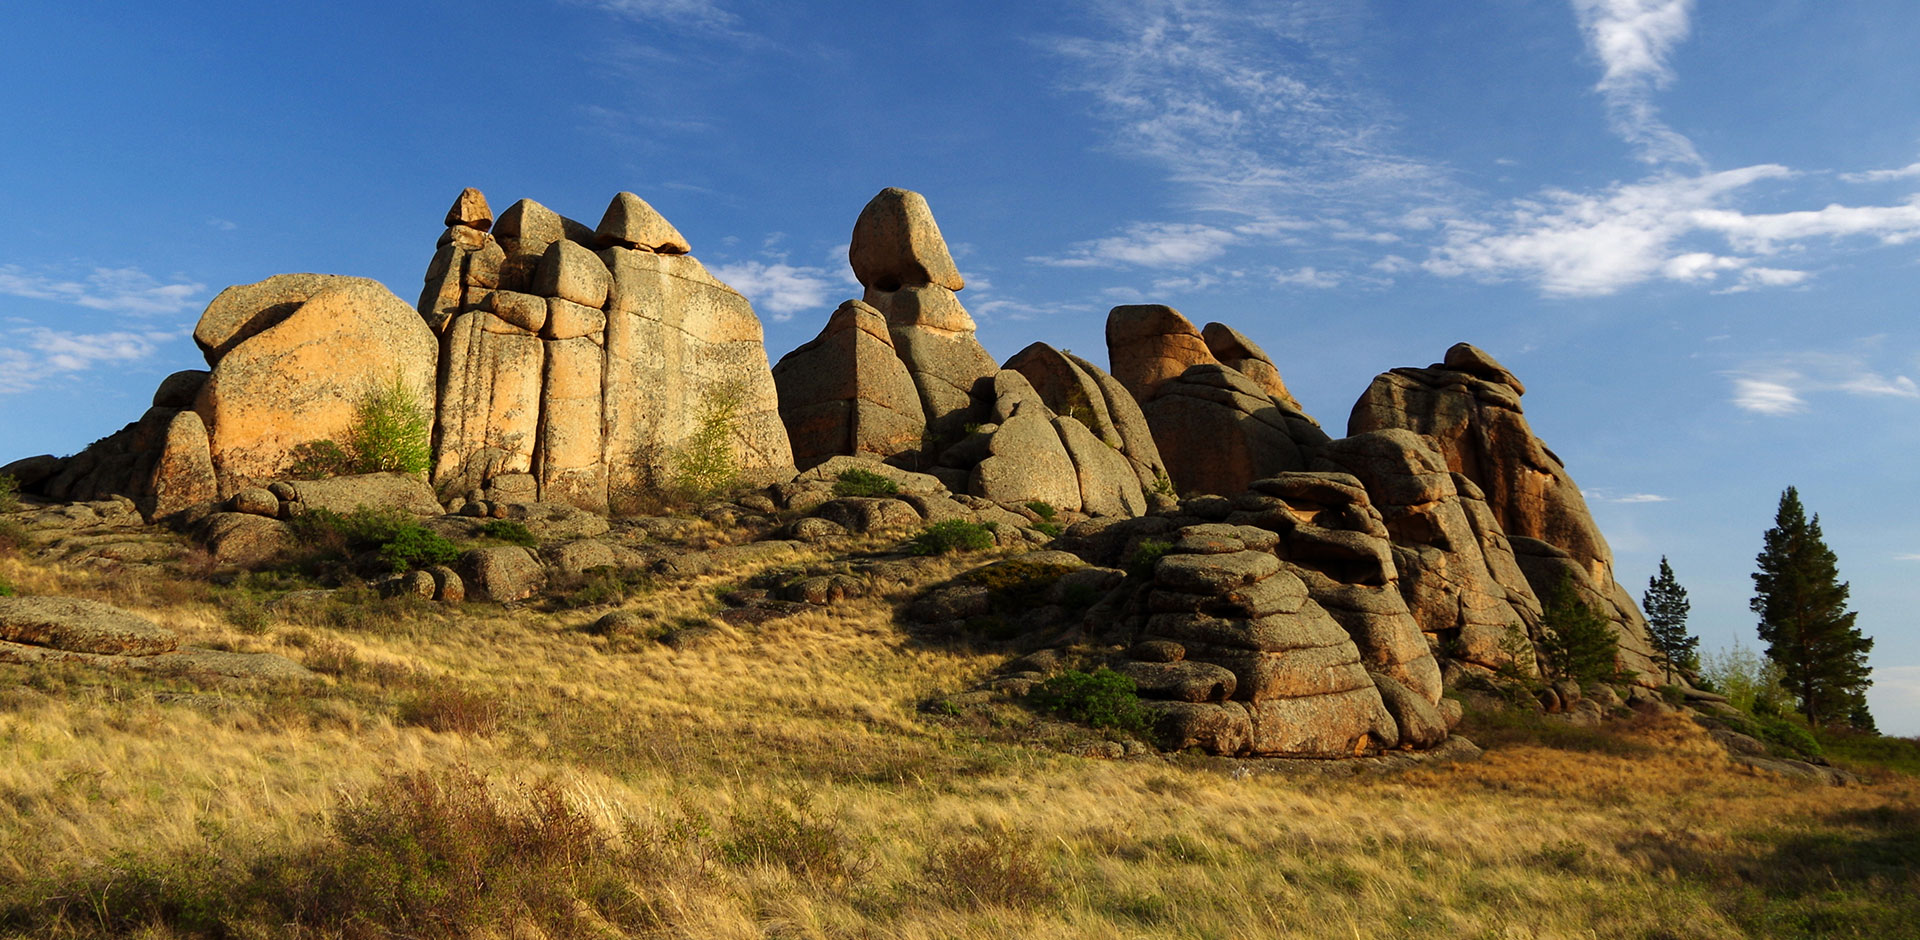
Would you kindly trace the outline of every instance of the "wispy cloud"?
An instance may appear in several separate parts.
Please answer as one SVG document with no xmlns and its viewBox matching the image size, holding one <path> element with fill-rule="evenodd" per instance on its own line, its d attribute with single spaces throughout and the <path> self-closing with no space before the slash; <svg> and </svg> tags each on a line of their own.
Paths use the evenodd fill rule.
<svg viewBox="0 0 1920 940">
<path fill-rule="evenodd" d="M 1202 224 L 1157 222 L 1131 224 L 1123 234 L 1074 244 L 1063 256 L 1031 256 L 1027 260 L 1034 263 L 1065 267 L 1103 267 L 1136 266 L 1160 268 L 1189 266 L 1216 258 L 1240 238 L 1232 231 Z"/>
<path fill-rule="evenodd" d="M 1619 504 L 1641 504 L 1662 503 L 1672 501 L 1671 497 L 1649 493 L 1639 492 L 1614 495 L 1607 489 L 1582 490 L 1582 496 L 1589 501 Z"/>
<path fill-rule="evenodd" d="M 1916 162 L 1901 168 L 1839 174 L 1842 181 L 1857 183 L 1869 183 L 1911 178 L 1920 178 L 1920 162 Z"/>
<path fill-rule="evenodd" d="M 10 342 L 0 349 L 0 394 L 23 393 L 58 375 L 84 371 L 102 363 L 128 363 L 148 358 L 156 352 L 160 343 L 177 338 L 180 334 L 165 331 L 95 333 L 91 334 L 58 331 L 42 327 L 31 327 L 9 331 Z"/>
<path fill-rule="evenodd" d="M 1278 0 L 1253 6 L 1200 0 L 1108 0 L 1097 5 L 1096 36 L 1051 39 L 1047 45 L 1073 65 L 1068 88 L 1092 97 L 1097 112 L 1111 123 L 1111 147 L 1158 164 L 1189 194 L 1195 207 L 1260 216 L 1296 211 L 1303 199 L 1366 200 L 1432 187 L 1442 178 L 1433 166 L 1395 151 L 1389 110 L 1365 92 L 1341 44 L 1340 22 L 1357 14 L 1349 5 L 1321 0 Z"/>
<path fill-rule="evenodd" d="M 1894 560 L 1899 561 L 1920 561 L 1920 553 L 1902 553 L 1894 556 Z"/>
<path fill-rule="evenodd" d="M 1877 369 L 1867 356 L 1855 353 L 1805 352 L 1794 355 L 1751 364 L 1744 368 L 1726 373 L 1732 384 L 1731 403 L 1743 410 L 1766 416 L 1785 416 L 1811 411 L 1809 397 L 1822 394 L 1842 394 L 1860 397 L 1920 400 L 1920 384 L 1907 375 L 1888 375 Z"/>
<path fill-rule="evenodd" d="M 1296 269 L 1274 272 L 1272 278 L 1274 283 L 1283 286 L 1316 288 L 1325 289 L 1339 286 L 1343 280 L 1341 276 L 1334 272 L 1320 270 L 1312 266 L 1305 266 Z"/>
<path fill-rule="evenodd" d="M 740 21 L 739 17 L 714 0 L 577 0 L 583 3 L 632 20 L 649 24 L 707 30 L 728 30 Z"/>
<path fill-rule="evenodd" d="M 786 321 L 798 312 L 808 310 L 826 310 L 835 291 L 841 286 L 841 279 L 822 268 L 790 265 L 782 261 L 767 262 L 748 260 L 734 263 L 711 265 L 713 275 L 733 287 L 776 321 Z"/>
<path fill-rule="evenodd" d="M 1638 157 L 1646 163 L 1704 165 L 1692 142 L 1660 121 L 1654 102 L 1655 93 L 1671 84 L 1675 77 L 1669 61 L 1673 50 L 1689 36 L 1692 0 L 1573 0 L 1572 6 L 1591 52 L 1599 59 L 1604 71 L 1596 87 L 1605 100 L 1611 125 L 1620 136 L 1638 149 Z"/>
<path fill-rule="evenodd" d="M 136 268 L 93 268 L 90 273 L 78 279 L 61 278 L 30 272 L 19 265 L 0 265 L 0 294 L 60 302 L 112 313 L 140 316 L 152 316 L 176 313 L 195 305 L 197 297 L 204 292 L 205 286 L 197 282 L 164 283 Z"/>
</svg>

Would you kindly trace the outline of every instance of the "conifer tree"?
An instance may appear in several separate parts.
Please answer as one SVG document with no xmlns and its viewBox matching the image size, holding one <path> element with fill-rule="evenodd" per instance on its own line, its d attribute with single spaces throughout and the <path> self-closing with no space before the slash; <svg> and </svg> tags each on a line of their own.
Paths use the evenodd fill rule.
<svg viewBox="0 0 1920 940">
<path fill-rule="evenodd" d="M 1677 581 L 1667 559 L 1662 556 L 1658 576 L 1649 579 L 1649 587 L 1642 599 L 1642 606 L 1647 617 L 1649 634 L 1659 662 L 1663 666 L 1668 683 L 1672 683 L 1676 668 L 1690 672 L 1697 669 L 1696 649 L 1700 639 L 1687 633 L 1686 620 L 1690 607 L 1686 591 Z"/>
<path fill-rule="evenodd" d="M 1871 683 L 1866 658 L 1874 643 L 1855 627 L 1856 612 L 1846 610 L 1849 586 L 1837 577 L 1837 557 L 1824 542 L 1817 514 L 1809 522 L 1795 488 L 1789 487 L 1781 497 L 1774 526 L 1765 533 L 1763 550 L 1757 557 L 1758 571 L 1752 575 L 1756 590 L 1749 607 L 1760 617 L 1758 628 L 1768 656 L 1783 668 L 1786 688 L 1797 698 L 1799 710 L 1816 727 L 1830 720 L 1848 720 L 1857 703 L 1864 710 L 1863 690 Z"/>
</svg>

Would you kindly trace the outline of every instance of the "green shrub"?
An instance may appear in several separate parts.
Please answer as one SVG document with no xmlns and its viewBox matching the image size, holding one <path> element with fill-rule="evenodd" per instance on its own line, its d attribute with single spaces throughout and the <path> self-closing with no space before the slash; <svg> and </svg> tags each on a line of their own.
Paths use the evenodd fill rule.
<svg viewBox="0 0 1920 940">
<path fill-rule="evenodd" d="M 1730 649 L 1701 654 L 1700 676 L 1703 687 L 1725 696 L 1734 707 L 1749 713 L 1777 714 L 1791 709 L 1792 699 L 1783 686 L 1784 671 L 1772 660 L 1736 642 Z"/>
<path fill-rule="evenodd" d="M 378 555 L 395 573 L 441 565 L 449 565 L 458 559 L 461 553 L 458 547 L 442 536 L 418 524 L 410 524 L 395 531 L 390 539 L 379 546 Z"/>
<path fill-rule="evenodd" d="M 1057 515 L 1057 508 L 1044 501 L 1036 500 L 1025 503 L 1025 507 L 1032 511 L 1044 521 L 1050 521 Z"/>
<path fill-rule="evenodd" d="M 397 373 L 390 383 L 372 389 L 357 403 L 354 422 L 349 431 L 346 447 L 353 455 L 357 472 L 401 472 L 424 476 L 430 466 L 432 417 L 420 392 L 409 386 Z"/>
<path fill-rule="evenodd" d="M 1049 522 L 1042 522 L 1033 526 L 1033 529 L 1051 538 L 1057 539 L 1064 534 L 1065 527 L 1057 523 Z"/>
<path fill-rule="evenodd" d="M 0 597 L 15 596 L 17 592 L 13 585 L 3 577 L 0 577 Z"/>
<path fill-rule="evenodd" d="M 405 512 L 361 507 L 343 515 L 320 507 L 294 517 L 290 523 L 296 538 L 319 556 L 343 556 L 355 552 L 372 551 L 396 573 L 443 564 L 450 564 L 460 556 L 460 549 L 450 541 L 423 526 Z"/>
<path fill-rule="evenodd" d="M 1123 565 L 1129 577 L 1145 580 L 1151 578 L 1158 560 L 1171 552 L 1173 548 L 1173 542 L 1149 539 L 1141 542 Z"/>
<path fill-rule="evenodd" d="M 875 472 L 860 468 L 850 468 L 838 473 L 832 492 L 839 497 L 883 497 L 895 495 L 899 492 L 897 484 L 892 480 Z"/>
<path fill-rule="evenodd" d="M 1151 492 L 1155 494 L 1171 497 L 1176 495 L 1176 490 L 1169 476 L 1163 470 L 1156 473 Z"/>
<path fill-rule="evenodd" d="M 951 519 L 931 524 L 910 540 L 907 547 L 913 554 L 927 556 L 951 553 L 957 551 L 977 551 L 992 547 L 995 543 L 992 529 L 987 524 Z"/>
<path fill-rule="evenodd" d="M 1036 707 L 1060 717 L 1096 728 L 1110 728 L 1144 735 L 1148 729 L 1151 716 L 1137 698 L 1134 681 L 1103 666 L 1091 672 L 1068 670 L 1045 681 L 1030 694 L 1030 699 Z"/>
<path fill-rule="evenodd" d="M 20 505 L 17 479 L 10 475 L 0 474 L 0 514 L 18 511 Z"/>
<path fill-rule="evenodd" d="M 734 866 L 777 865 L 812 883 L 832 883 L 863 873 L 868 866 L 854 852 L 852 843 L 831 814 L 815 810 L 809 795 L 803 793 L 794 799 L 792 809 L 773 802 L 758 803 L 730 815 L 731 837 L 721 843 L 721 858 Z"/>
<path fill-rule="evenodd" d="M 490 520 L 480 527 L 477 534 L 482 537 L 523 547 L 536 547 L 539 541 L 523 523 L 512 520 Z"/>
<path fill-rule="evenodd" d="M 708 499 L 730 489 L 740 481 L 740 466 L 735 451 L 735 440 L 739 433 L 741 413 L 746 403 L 747 391 L 744 382 L 733 380 L 710 385 L 702 397 L 692 432 L 677 450 L 672 459 L 671 485 L 675 495 L 689 501 Z"/>
<path fill-rule="evenodd" d="M 1544 602 L 1541 635 L 1535 644 L 1549 673 L 1556 678 L 1569 678 L 1583 683 L 1620 681 L 1621 672 L 1618 662 L 1618 638 L 1612 625 L 1599 610 L 1581 601 L 1574 589 L 1570 576 L 1563 572 Z"/>
</svg>

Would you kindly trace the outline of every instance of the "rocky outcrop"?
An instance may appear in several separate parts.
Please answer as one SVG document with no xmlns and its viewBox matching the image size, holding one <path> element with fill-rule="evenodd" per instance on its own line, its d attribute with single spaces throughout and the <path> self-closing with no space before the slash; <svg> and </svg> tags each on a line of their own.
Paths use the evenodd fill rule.
<svg viewBox="0 0 1920 940">
<path fill-rule="evenodd" d="M 1112 308 L 1105 333 L 1114 376 L 1139 403 L 1174 486 L 1184 493 L 1234 494 L 1242 491 L 1255 479 L 1309 468 L 1312 450 L 1329 439 L 1316 422 L 1302 412 L 1280 382 L 1277 370 L 1253 344 L 1218 323 L 1209 325 L 1223 351 L 1255 370 L 1258 380 L 1218 360 L 1201 331 L 1177 311 L 1161 305 L 1130 305 Z"/>
<path fill-rule="evenodd" d="M 1441 465 L 1451 473 L 1475 538 L 1484 546 L 1510 545 L 1509 552 L 1488 551 L 1489 574 L 1504 590 L 1516 615 L 1524 621 L 1565 572 L 1582 598 L 1606 614 L 1617 630 L 1623 667 L 1639 672 L 1643 681 L 1652 681 L 1645 624 L 1630 595 L 1615 581 L 1611 551 L 1593 521 L 1582 496 L 1557 456 L 1534 436 L 1523 415 L 1520 399 L 1526 389 L 1512 373 L 1482 350 L 1462 342 L 1450 348 L 1441 362 L 1422 369 L 1398 368 L 1378 376 L 1355 405 L 1349 421 L 1350 440 L 1377 431 L 1398 429 L 1422 436 L 1439 460 L 1427 462 L 1424 477 L 1431 480 Z M 1484 661 L 1507 620 L 1496 605 L 1482 603 L 1477 628 L 1460 633 L 1470 659 Z M 1485 591 L 1462 592 L 1462 604 L 1488 597 Z M 1508 554 L 1517 558 L 1511 567 L 1502 559 Z M 1449 535 L 1446 542 L 1457 547 L 1461 540 Z M 1529 591 L 1519 590 L 1521 580 L 1528 582 Z M 1422 571 L 1445 570 L 1426 565 Z"/>
<path fill-rule="evenodd" d="M 1542 608 L 1514 558 L 1514 552 L 1471 481 L 1450 472 L 1428 439 L 1401 429 L 1360 434 L 1333 442 L 1318 452 L 1315 466 L 1348 474 L 1361 484 L 1380 516 L 1389 539 L 1400 592 L 1418 627 L 1458 658 L 1494 669 L 1510 662 L 1528 674 L 1536 671 L 1531 639 L 1536 637 Z"/>
<path fill-rule="evenodd" d="M 1166 472 L 1138 405 L 1122 386 L 1094 365 L 1038 343 L 998 366 L 975 338 L 975 324 L 954 293 L 965 286 L 923 196 L 890 188 L 873 197 L 856 222 L 848 256 L 866 296 L 839 307 L 816 338 L 785 356 L 774 368 L 783 422 L 803 468 L 835 456 L 869 456 L 939 477 L 951 490 L 1009 505 L 1043 502 L 1057 510 L 1126 516 L 1143 512 Z"/>
<path fill-rule="evenodd" d="M 468 222 L 454 222 L 430 271 L 419 314 L 430 323 L 447 323 L 433 482 L 444 494 L 492 489 L 496 479 L 531 474 L 539 498 L 598 511 L 626 508 L 673 483 L 675 459 L 704 424 L 718 427 L 744 480 L 763 481 L 791 474 L 792 459 L 766 360 L 760 324 L 744 297 L 710 275 L 690 254 L 685 238 L 639 196 L 622 192 L 611 201 L 598 227 L 592 230 L 527 199 L 503 212 L 492 238 Z M 449 277 L 462 270 L 456 297 Z"/>
<path fill-rule="evenodd" d="M 111 668 L 160 669 L 175 674 L 200 674 L 247 680 L 296 681 L 315 679 L 315 675 L 304 667 L 276 654 L 232 652 L 181 646 L 177 634 L 146 619 L 104 603 L 78 598 L 44 596 L 36 597 L 0 597 L 0 663 L 72 663 Z"/>
</svg>

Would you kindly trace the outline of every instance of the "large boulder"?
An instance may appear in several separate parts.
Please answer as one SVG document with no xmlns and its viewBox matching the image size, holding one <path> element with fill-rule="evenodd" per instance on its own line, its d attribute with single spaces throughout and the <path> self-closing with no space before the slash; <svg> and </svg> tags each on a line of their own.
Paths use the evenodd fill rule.
<svg viewBox="0 0 1920 940">
<path fill-rule="evenodd" d="M 313 441 L 345 439 L 354 423 L 356 408 L 367 397 L 398 382 L 419 397 L 423 408 L 431 408 L 438 356 L 437 342 L 416 311 L 374 280 L 341 277 L 327 283 L 278 322 L 244 339 L 220 356 L 194 407 L 208 430 L 212 460 L 223 495 L 281 474 L 292 463 L 294 447 Z"/>
<path fill-rule="evenodd" d="M 1143 492 L 1153 490 L 1167 472 L 1138 403 L 1113 377 L 1086 360 L 1059 351 L 1044 343 L 1033 343 L 1008 360 L 1003 367 L 1022 373 L 1054 413 L 1079 423 L 1128 463 Z"/>
<path fill-rule="evenodd" d="M 150 655 L 173 651 L 179 643 L 176 634 L 147 620 L 104 603 L 77 598 L 38 596 L 34 597 L 0 597 L 0 640 L 75 652 L 123 655 Z"/>
<path fill-rule="evenodd" d="M 1082 504 L 1079 480 L 1074 463 L 1055 428 L 1054 416 L 1022 374 L 1007 369 L 996 374 L 992 384 L 996 393 L 992 416 L 997 427 L 987 438 L 987 456 L 972 468 L 968 490 L 974 495 L 1006 503 L 1045 502 L 1060 510 L 1079 511 Z"/>
<path fill-rule="evenodd" d="M 903 286 L 934 285 L 954 292 L 964 288 L 964 283 L 923 195 L 899 188 L 887 188 L 873 197 L 857 219 L 849 249 L 849 262 L 861 286 L 891 292 Z"/>
<path fill-rule="evenodd" d="M 781 416 L 788 433 L 796 463 L 804 467 L 837 455 L 869 455 L 883 459 L 918 450 L 924 442 L 926 418 L 912 378 L 896 351 L 885 316 L 861 300 L 848 300 L 836 310 L 817 338 L 785 355 L 773 368 Z"/>
<path fill-rule="evenodd" d="M 1293 410 L 1304 414 L 1304 410 L 1288 390 L 1275 363 L 1258 345 L 1238 331 L 1222 323 L 1209 322 L 1202 329 L 1202 337 L 1207 348 L 1216 360 L 1248 377 L 1276 400 Z"/>
<path fill-rule="evenodd" d="M 355 280 L 344 276 L 319 274 L 281 274 L 250 284 L 230 286 L 217 295 L 204 311 L 194 330 L 193 337 L 210 365 L 215 365 L 230 350 L 247 339 L 281 322 L 318 293 L 343 281 Z"/>
<path fill-rule="evenodd" d="M 1111 310 L 1106 331 L 1113 376 L 1138 402 L 1173 485 L 1183 492 L 1229 495 L 1241 492 L 1254 480 L 1278 473 L 1308 469 L 1312 448 L 1328 441 L 1324 432 L 1288 398 L 1277 397 L 1256 380 L 1216 360 L 1200 330 L 1177 311 L 1163 305 L 1127 305 Z M 1272 364 L 1242 349 L 1243 361 Z"/>
</svg>

